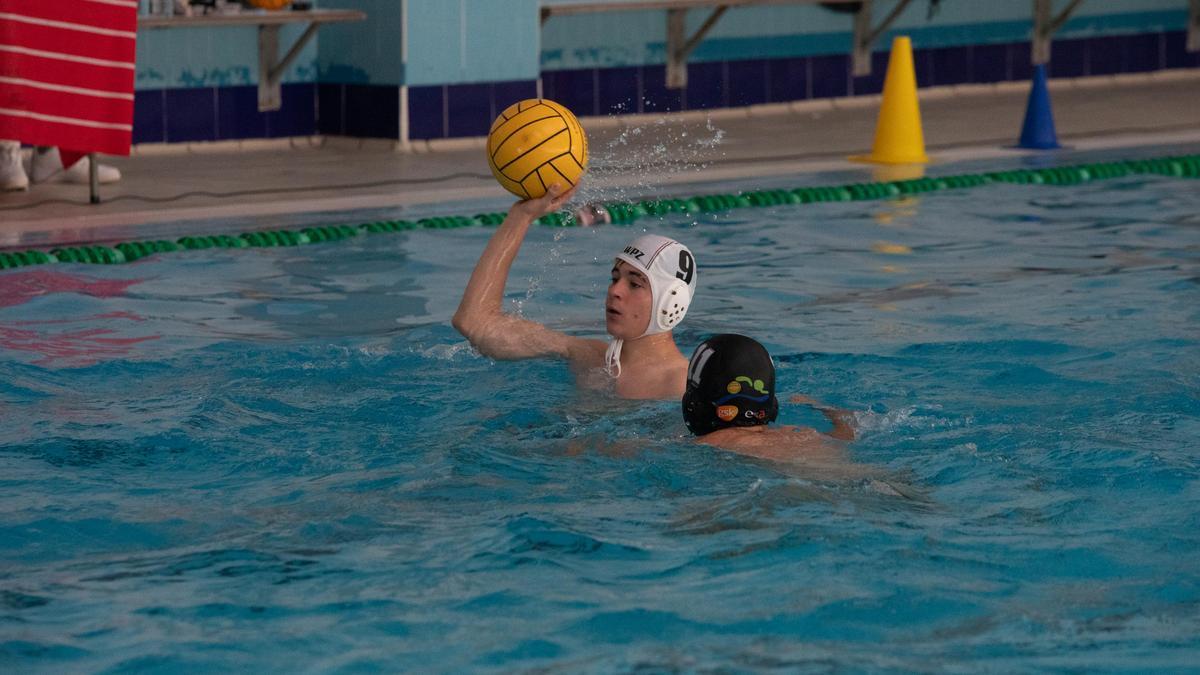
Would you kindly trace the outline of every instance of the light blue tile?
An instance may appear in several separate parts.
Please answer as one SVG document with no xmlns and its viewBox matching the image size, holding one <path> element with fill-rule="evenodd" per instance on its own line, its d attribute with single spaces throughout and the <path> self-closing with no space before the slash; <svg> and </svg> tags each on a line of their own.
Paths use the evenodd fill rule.
<svg viewBox="0 0 1200 675">
<path fill-rule="evenodd" d="M 538 0 L 410 0 L 408 4 L 409 36 L 407 83 L 411 85 L 445 84 L 532 79 L 538 77 L 540 32 Z"/>
<path fill-rule="evenodd" d="M 321 8 L 357 9 L 366 13 L 367 19 L 361 22 L 335 24 L 322 27 L 317 38 L 319 42 L 318 56 L 319 78 L 322 83 L 369 84 L 398 86 L 403 82 L 404 70 L 402 55 L 403 15 L 399 0 L 327 0 L 321 3 Z"/>
<path fill-rule="evenodd" d="M 369 16 L 365 22 L 323 26 L 283 78 L 288 83 L 320 82 L 396 86 L 532 80 L 543 70 L 654 65 L 664 62 L 666 13 L 662 11 L 611 12 L 553 18 L 543 25 L 538 19 L 539 0 L 321 0 L 321 8 L 359 8 Z M 258 79 L 256 27 L 139 30 L 136 86 L 139 90 L 254 85 Z M 852 16 L 809 5 L 734 8 L 725 15 L 691 57 L 697 62 L 766 58 L 784 58 L 848 53 Z M 885 50 L 893 34 L 910 34 L 919 48 L 1019 42 L 1028 39 L 1031 23 L 1029 2 L 946 2 L 930 17 L 926 3 L 913 3 L 876 45 Z M 1187 15 L 1179 0 L 1107 0 L 1103 3 L 1084 3 L 1058 35 L 1065 38 L 1181 31 Z M 304 29 L 300 24 L 283 29 L 281 51 L 286 50 Z M 695 30 L 709 12 L 695 9 L 688 14 L 689 33 Z M 890 11 L 896 0 L 881 0 L 875 4 L 877 18 Z M 406 32 L 410 41 L 405 65 L 401 38 Z M 543 0 L 561 5 L 571 0 Z"/>
<path fill-rule="evenodd" d="M 258 84 L 258 61 L 257 28 L 248 26 L 240 27 L 203 28 L 141 29 L 138 35 L 135 89 L 187 88 L 221 86 L 254 85 Z M 317 49 L 315 41 L 310 41 L 283 77 L 285 83 L 308 83 L 316 81 L 317 71 L 316 65 Z M 301 25 L 290 25 L 283 28 L 280 35 L 280 58 L 304 31 Z"/>
<path fill-rule="evenodd" d="M 852 37 L 853 16 L 810 5 L 735 8 L 726 13 L 692 54 L 693 61 L 715 61 L 763 58 L 782 58 L 849 53 Z M 540 62 L 546 70 L 662 64 L 665 60 L 665 11 L 610 12 L 554 17 L 543 26 Z M 1030 2 L 944 2 L 931 17 L 926 3 L 913 3 L 900 16 L 892 28 L 876 44 L 876 49 L 887 49 L 894 34 L 912 35 L 915 46 L 928 48 L 1025 41 L 1029 38 L 1032 22 Z M 1056 37 L 1080 37 L 1180 30 L 1186 26 L 1186 12 L 1176 0 L 1107 0 L 1103 3 L 1083 3 Z M 708 10 L 697 9 L 687 12 L 688 33 L 692 35 L 708 15 Z M 891 10 L 895 2 L 876 2 L 876 23 Z M 570 4 L 561 0 L 548 0 L 552 4 Z"/>
</svg>

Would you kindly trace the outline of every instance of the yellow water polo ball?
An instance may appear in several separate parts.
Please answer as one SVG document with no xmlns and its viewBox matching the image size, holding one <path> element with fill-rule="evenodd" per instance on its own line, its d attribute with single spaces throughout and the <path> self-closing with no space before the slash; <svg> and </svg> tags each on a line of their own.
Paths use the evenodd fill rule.
<svg viewBox="0 0 1200 675">
<path fill-rule="evenodd" d="M 539 198 L 545 194 L 549 186 L 557 182 L 568 189 L 578 182 L 586 167 L 588 154 L 586 136 L 576 117 L 564 106 L 546 99 L 528 99 L 509 106 L 494 120 L 489 133 L 487 147 L 488 160 L 492 173 L 505 189 L 522 199 Z"/>
</svg>

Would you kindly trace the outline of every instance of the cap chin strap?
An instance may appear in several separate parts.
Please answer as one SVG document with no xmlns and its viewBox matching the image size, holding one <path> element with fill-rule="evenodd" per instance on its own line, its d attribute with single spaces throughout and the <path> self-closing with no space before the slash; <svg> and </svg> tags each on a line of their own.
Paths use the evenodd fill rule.
<svg viewBox="0 0 1200 675">
<path fill-rule="evenodd" d="M 677 305 L 666 321 L 667 325 L 661 325 L 665 322 L 657 317 L 649 322 L 646 329 L 637 339 L 651 335 L 668 332 L 679 322 L 687 308 L 687 302 L 690 297 L 686 285 L 677 280 L 672 286 L 670 295 L 674 296 L 682 290 L 682 299 L 683 309 L 679 310 Z M 614 379 L 620 377 L 621 367 L 620 359 L 624 340 L 619 338 L 613 338 L 607 348 L 605 358 L 605 372 Z M 669 298 L 665 297 L 659 304 L 663 307 L 661 313 L 666 315 L 673 310 L 665 310 Z"/>
<path fill-rule="evenodd" d="M 624 340 L 615 337 L 610 343 L 607 348 L 605 358 L 605 372 L 614 379 L 619 378 L 621 371 L 620 357 Z"/>
</svg>

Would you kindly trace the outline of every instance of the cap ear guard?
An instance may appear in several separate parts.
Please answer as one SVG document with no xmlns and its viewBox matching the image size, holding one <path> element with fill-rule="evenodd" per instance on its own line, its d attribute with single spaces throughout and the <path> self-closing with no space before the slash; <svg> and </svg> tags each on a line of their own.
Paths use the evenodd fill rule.
<svg viewBox="0 0 1200 675">
<path fill-rule="evenodd" d="M 718 412 L 718 406 L 704 396 L 698 385 L 690 383 L 681 400 L 684 421 L 689 431 L 695 435 L 702 436 L 722 428 L 753 426 L 776 422 L 779 404 L 773 393 L 762 410 L 763 417 L 749 415 L 753 410 L 739 410 L 739 415 L 731 420 L 722 419 Z"/>
<path fill-rule="evenodd" d="M 767 422 L 775 422 L 778 416 L 779 405 L 777 397 L 772 393 L 766 409 L 766 418 Z"/>
<path fill-rule="evenodd" d="M 711 409 L 711 405 L 701 400 L 694 386 L 689 384 L 681 401 L 684 420 L 689 431 L 695 435 L 702 436 L 716 430 L 716 415 Z"/>
<path fill-rule="evenodd" d="M 691 294 L 689 286 L 680 279 L 674 279 L 664 291 L 659 299 L 658 306 L 655 310 L 654 319 L 655 327 L 662 331 L 670 330 L 682 320 L 690 306 Z"/>
<path fill-rule="evenodd" d="M 696 266 L 694 257 L 686 246 L 670 238 L 647 234 L 637 238 L 615 256 L 615 261 L 625 263 L 646 276 L 652 293 L 651 312 L 645 331 L 638 337 L 665 332 L 673 329 L 685 316 L 697 284 Z"/>
</svg>

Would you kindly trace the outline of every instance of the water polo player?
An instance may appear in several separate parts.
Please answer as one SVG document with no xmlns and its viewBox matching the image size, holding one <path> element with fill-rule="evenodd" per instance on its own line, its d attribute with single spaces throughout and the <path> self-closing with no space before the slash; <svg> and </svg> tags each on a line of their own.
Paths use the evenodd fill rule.
<svg viewBox="0 0 1200 675">
<path fill-rule="evenodd" d="M 776 460 L 813 459 L 827 461 L 842 461 L 842 451 L 827 439 L 853 440 L 855 434 L 847 411 L 820 405 L 808 398 L 794 397 L 792 401 L 807 403 L 823 413 L 833 424 L 833 429 L 825 435 L 812 428 L 791 426 L 768 427 L 777 417 L 779 405 L 776 395 L 774 366 L 767 350 L 758 342 L 748 337 L 735 334 L 722 334 L 709 338 L 697 347 L 688 364 L 686 390 L 682 398 L 683 417 L 688 428 L 700 442 L 749 455 Z"/>
<path fill-rule="evenodd" d="M 679 398 L 685 390 L 687 360 L 675 344 L 672 329 L 684 317 L 695 291 L 698 277 L 694 256 L 687 247 L 669 238 L 652 235 L 638 237 L 616 255 L 605 303 L 606 327 L 612 342 L 571 336 L 525 319 L 502 312 L 503 291 L 513 262 L 533 221 L 562 207 L 574 193 L 555 185 L 541 198 L 516 202 L 489 242 L 474 269 L 452 323 L 481 354 L 501 361 L 554 356 L 567 359 L 581 384 L 599 387 L 604 381 L 615 385 L 615 393 L 622 398 L 649 399 Z"/>
</svg>

